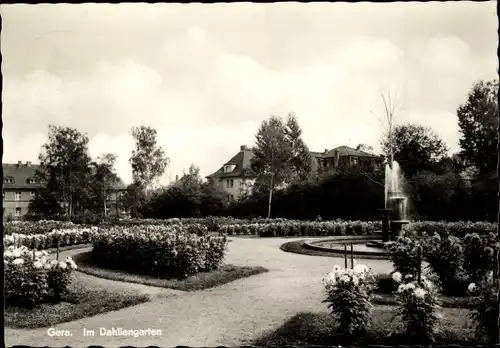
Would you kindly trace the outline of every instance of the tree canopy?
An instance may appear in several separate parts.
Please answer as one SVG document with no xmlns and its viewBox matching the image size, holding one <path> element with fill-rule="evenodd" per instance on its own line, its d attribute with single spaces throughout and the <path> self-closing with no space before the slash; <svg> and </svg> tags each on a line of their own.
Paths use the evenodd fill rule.
<svg viewBox="0 0 500 348">
<path fill-rule="evenodd" d="M 485 82 L 481 81 L 475 83 L 470 92 L 465 103 L 459 106 L 457 111 L 458 123 L 461 133 L 461 137 L 459 143 L 461 148 L 460 155 L 468 165 L 474 166 L 483 174 L 496 170 L 497 160 L 498 126 L 499 121 L 498 108 L 498 80 Z"/>
<path fill-rule="evenodd" d="M 423 170 L 429 170 L 447 154 L 448 149 L 446 145 L 431 128 L 411 123 L 395 126 L 392 132 L 392 146 L 394 158 L 400 165 L 405 175 L 410 177 Z M 381 144 L 385 153 L 389 153 L 390 144 L 388 139 L 384 139 Z"/>
</svg>

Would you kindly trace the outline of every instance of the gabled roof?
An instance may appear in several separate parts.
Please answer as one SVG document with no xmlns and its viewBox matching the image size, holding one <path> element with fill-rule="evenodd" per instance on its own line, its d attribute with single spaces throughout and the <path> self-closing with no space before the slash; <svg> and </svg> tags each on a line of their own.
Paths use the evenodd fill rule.
<svg viewBox="0 0 500 348">
<path fill-rule="evenodd" d="M 243 176 L 247 177 L 251 177 L 256 176 L 251 169 L 251 160 L 253 157 L 253 153 L 251 149 L 246 148 L 241 150 L 218 170 L 214 173 L 206 177 L 207 179 L 216 178 L 222 178 L 241 177 Z M 224 172 L 224 166 L 233 164 L 234 168 L 231 172 Z"/>
<path fill-rule="evenodd" d="M 38 164 L 30 164 L 24 163 L 18 164 L 2 163 L 3 171 L 3 178 L 13 177 L 14 181 L 13 183 L 5 183 L 4 179 L 3 189 L 35 189 L 39 187 L 39 184 L 35 183 L 29 183 L 27 179 L 35 179 L 36 170 L 40 167 Z M 126 189 L 126 186 L 120 178 L 118 178 L 118 182 L 113 187 L 118 190 L 122 190 Z"/>
</svg>

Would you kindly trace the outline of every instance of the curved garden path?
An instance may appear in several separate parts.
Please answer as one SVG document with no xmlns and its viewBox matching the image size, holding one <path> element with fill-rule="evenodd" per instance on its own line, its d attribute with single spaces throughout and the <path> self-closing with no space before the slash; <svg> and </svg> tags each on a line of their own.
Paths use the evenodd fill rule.
<svg viewBox="0 0 500 348">
<path fill-rule="evenodd" d="M 49 337 L 46 328 L 31 330 L 5 328 L 5 338 L 6 346 L 18 345 L 41 346 L 56 346 L 86 347 L 90 345 L 113 346 L 199 346 L 239 346 L 249 342 L 266 331 L 275 329 L 296 313 L 304 311 L 326 311 L 325 304 L 321 303 L 324 297 L 321 280 L 325 272 L 330 271 L 334 264 L 342 265 L 345 260 L 338 258 L 311 256 L 283 252 L 278 247 L 283 243 L 294 239 L 285 238 L 242 238 L 234 237 L 228 247 L 226 262 L 230 264 L 260 266 L 268 268 L 269 272 L 242 279 L 211 289 L 193 292 L 184 292 L 101 279 L 85 275 L 100 284 L 105 284 L 108 289 L 116 291 L 125 291 L 134 289 L 152 295 L 152 300 L 146 303 L 116 311 L 57 325 L 57 329 L 70 330 L 72 337 Z M 161 336 L 131 337 L 107 337 L 98 335 L 101 327 L 107 328 L 118 327 L 125 329 L 161 329 Z M 358 262 L 370 266 L 375 273 L 390 271 L 391 266 L 388 260 L 359 260 Z M 82 336 L 83 328 L 96 331 L 94 337 Z M 84 248 L 61 253 L 62 257 L 81 252 Z"/>
</svg>

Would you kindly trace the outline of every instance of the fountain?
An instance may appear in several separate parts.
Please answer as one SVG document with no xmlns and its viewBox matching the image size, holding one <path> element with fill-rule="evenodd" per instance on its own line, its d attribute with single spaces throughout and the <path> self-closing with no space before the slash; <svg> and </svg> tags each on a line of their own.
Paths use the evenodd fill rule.
<svg viewBox="0 0 500 348">
<path fill-rule="evenodd" d="M 403 225 L 410 223 L 406 218 L 406 207 L 407 198 L 403 193 L 400 180 L 401 176 L 399 164 L 393 160 L 392 165 L 386 164 L 385 173 L 384 194 L 385 192 L 385 208 L 379 210 L 382 214 L 382 241 L 371 241 L 366 245 L 370 247 L 384 247 L 387 242 L 396 240 L 397 237 L 401 235 Z"/>
</svg>

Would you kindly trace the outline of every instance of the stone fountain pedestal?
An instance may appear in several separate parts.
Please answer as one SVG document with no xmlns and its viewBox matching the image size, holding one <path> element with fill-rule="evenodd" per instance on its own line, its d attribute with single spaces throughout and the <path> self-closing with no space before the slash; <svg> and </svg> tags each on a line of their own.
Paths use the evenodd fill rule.
<svg viewBox="0 0 500 348">
<path fill-rule="evenodd" d="M 387 204 L 387 208 L 378 210 L 382 213 L 382 241 L 372 241 L 366 244 L 368 247 L 384 248 L 386 244 L 397 239 L 401 235 L 403 226 L 404 225 L 409 223 L 409 221 L 405 219 L 406 201 L 406 197 L 403 196 L 401 192 L 396 191 L 394 192 L 388 192 Z"/>
</svg>

